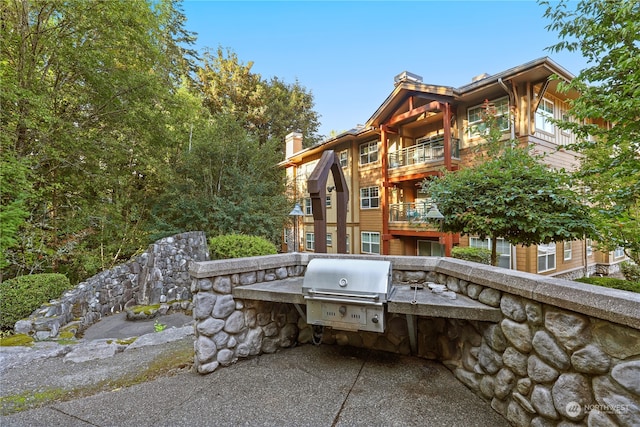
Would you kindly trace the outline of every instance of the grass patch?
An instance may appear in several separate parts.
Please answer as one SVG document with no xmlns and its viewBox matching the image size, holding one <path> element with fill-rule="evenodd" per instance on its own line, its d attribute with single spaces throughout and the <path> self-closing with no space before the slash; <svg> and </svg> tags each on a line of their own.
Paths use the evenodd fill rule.
<svg viewBox="0 0 640 427">
<path fill-rule="evenodd" d="M 126 376 L 105 381 L 95 384 L 90 384 L 69 390 L 58 388 L 54 388 L 32 391 L 28 391 L 15 395 L 0 397 L 0 412 L 3 416 L 48 405 L 54 402 L 71 400 L 90 396 L 104 391 L 113 391 L 150 381 L 161 377 L 170 376 L 190 370 L 193 363 L 193 345 L 185 345 L 173 350 L 161 352 L 146 368 L 134 376 Z"/>
<path fill-rule="evenodd" d="M 582 278 L 576 279 L 576 281 L 589 284 L 610 288 L 640 293 L 640 282 L 633 282 L 622 279 L 613 278 L 609 277 L 590 277 L 586 278 Z"/>
</svg>

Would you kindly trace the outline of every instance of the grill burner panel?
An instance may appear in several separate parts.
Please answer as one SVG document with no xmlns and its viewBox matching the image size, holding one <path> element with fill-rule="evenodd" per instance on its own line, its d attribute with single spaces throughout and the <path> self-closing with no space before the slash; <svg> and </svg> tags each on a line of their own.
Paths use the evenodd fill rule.
<svg viewBox="0 0 640 427">
<path fill-rule="evenodd" d="M 376 332 L 385 332 L 385 304 L 389 296 L 391 285 L 391 263 L 387 261 L 343 259 L 324 259 L 316 258 L 309 262 L 303 283 L 303 292 L 307 305 L 307 323 L 314 325 L 328 326 L 336 329 L 353 331 L 360 330 Z"/>
</svg>

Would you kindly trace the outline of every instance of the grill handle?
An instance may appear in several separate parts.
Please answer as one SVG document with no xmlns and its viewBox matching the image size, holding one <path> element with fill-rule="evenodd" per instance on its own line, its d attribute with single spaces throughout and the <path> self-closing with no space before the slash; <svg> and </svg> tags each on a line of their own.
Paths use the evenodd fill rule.
<svg viewBox="0 0 640 427">
<path fill-rule="evenodd" d="M 383 306 L 383 303 L 365 299 L 363 300 L 359 300 L 355 298 L 344 298 L 332 297 L 328 296 L 326 297 L 322 297 L 304 296 L 305 300 L 314 301 L 329 302 L 334 303 L 357 304 L 375 306 Z"/>
<path fill-rule="evenodd" d="M 379 294 L 375 293 L 367 294 L 361 294 L 345 293 L 326 291 L 320 291 L 309 289 L 308 292 L 310 294 L 317 294 L 321 296 L 333 296 L 351 298 L 349 299 L 358 298 L 363 298 L 377 300 L 379 299 Z"/>
</svg>

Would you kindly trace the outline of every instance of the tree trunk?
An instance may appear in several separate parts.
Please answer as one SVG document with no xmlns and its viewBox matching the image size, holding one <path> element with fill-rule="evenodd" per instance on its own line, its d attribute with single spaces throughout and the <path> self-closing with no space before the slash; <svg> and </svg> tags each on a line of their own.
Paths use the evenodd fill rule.
<svg viewBox="0 0 640 427">
<path fill-rule="evenodd" d="M 491 264 L 492 266 L 496 266 L 498 265 L 497 246 L 497 238 L 493 237 L 491 239 Z"/>
</svg>

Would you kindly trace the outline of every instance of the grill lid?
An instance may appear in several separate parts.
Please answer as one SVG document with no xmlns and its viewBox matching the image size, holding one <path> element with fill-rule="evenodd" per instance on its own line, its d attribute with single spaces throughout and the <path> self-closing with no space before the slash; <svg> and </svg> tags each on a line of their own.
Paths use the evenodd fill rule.
<svg viewBox="0 0 640 427">
<path fill-rule="evenodd" d="M 304 295 L 313 298 L 316 292 L 324 294 L 334 294 L 335 296 L 373 299 L 379 302 L 386 302 L 391 286 L 392 269 L 391 262 L 382 260 L 336 259 L 314 258 L 308 264 L 304 277 L 302 290 Z"/>
</svg>

